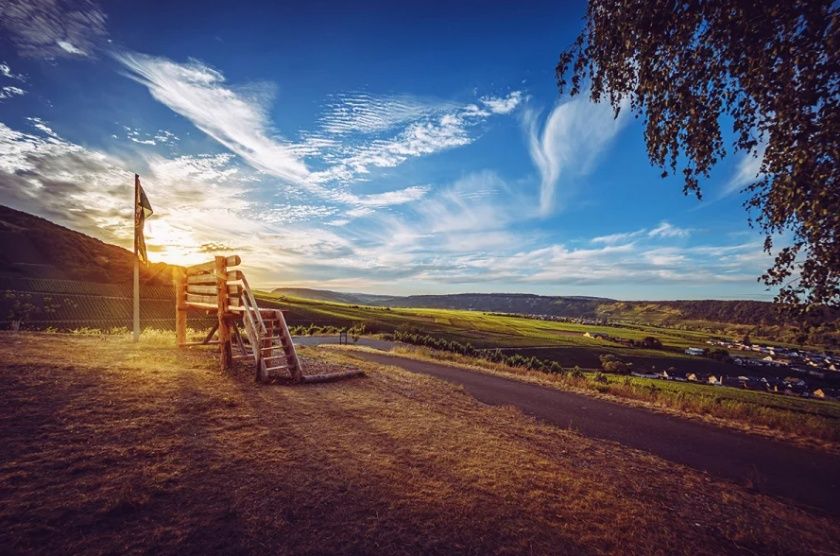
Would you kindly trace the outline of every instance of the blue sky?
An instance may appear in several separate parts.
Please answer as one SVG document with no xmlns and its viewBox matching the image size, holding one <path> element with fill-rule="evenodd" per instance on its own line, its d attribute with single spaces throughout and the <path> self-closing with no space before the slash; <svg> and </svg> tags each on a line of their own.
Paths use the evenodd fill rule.
<svg viewBox="0 0 840 556">
<path fill-rule="evenodd" d="M 138 171 L 156 213 L 146 224 L 151 259 L 190 264 L 220 253 L 239 252 L 256 286 L 297 286 L 386 293 L 527 292 L 555 295 L 593 295 L 625 299 L 772 298 L 756 278 L 772 261 L 761 249 L 762 236 L 748 227 L 740 188 L 756 175 L 758 159 L 738 153 L 724 159 L 704 184 L 704 201 L 682 195 L 680 180 L 665 178 L 647 160 L 640 121 L 624 111 L 616 120 L 608 107 L 558 95 L 552 73 L 558 55 L 576 36 L 585 7 L 583 3 L 378 3 L 231 3 L 215 7 L 204 3 L 122 2 L 112 3 L 12 0 L 0 13 L 0 203 L 40 215 L 109 242 L 130 246 L 133 174 Z"/>
</svg>

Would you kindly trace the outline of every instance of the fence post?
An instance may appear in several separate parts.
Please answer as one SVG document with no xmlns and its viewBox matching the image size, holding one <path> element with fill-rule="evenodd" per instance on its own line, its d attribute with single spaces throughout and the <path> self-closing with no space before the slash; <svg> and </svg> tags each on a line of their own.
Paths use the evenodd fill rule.
<svg viewBox="0 0 840 556">
<path fill-rule="evenodd" d="M 232 356 L 231 337 L 230 330 L 226 321 L 226 317 L 229 303 L 227 285 L 227 264 L 226 257 L 222 256 L 215 256 L 214 274 L 216 278 L 218 303 L 217 310 L 219 326 L 218 332 L 220 351 L 220 367 L 222 371 L 226 371 L 230 369 L 232 365 Z"/>
<path fill-rule="evenodd" d="M 176 345 L 182 348 L 186 342 L 187 308 L 186 305 L 186 269 L 177 266 L 172 268 L 174 288 L 175 292 L 175 313 Z"/>
</svg>

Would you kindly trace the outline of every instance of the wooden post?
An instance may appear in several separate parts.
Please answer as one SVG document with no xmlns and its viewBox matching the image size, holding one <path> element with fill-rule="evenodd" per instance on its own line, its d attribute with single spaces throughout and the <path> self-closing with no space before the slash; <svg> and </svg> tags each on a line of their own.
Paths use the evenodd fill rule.
<svg viewBox="0 0 840 556">
<path fill-rule="evenodd" d="M 175 321 L 176 343 L 177 347 L 183 347 L 186 342 L 187 308 L 186 305 L 186 274 L 185 269 L 178 267 L 173 267 L 173 279 L 175 294 Z"/>
<path fill-rule="evenodd" d="M 217 284 L 218 316 L 218 333 L 220 349 L 220 367 L 222 371 L 226 371 L 230 369 L 232 365 L 232 356 L 231 337 L 230 330 L 226 321 L 226 315 L 228 311 L 227 268 L 227 262 L 225 257 L 221 256 L 215 256 L 214 272 Z"/>
</svg>

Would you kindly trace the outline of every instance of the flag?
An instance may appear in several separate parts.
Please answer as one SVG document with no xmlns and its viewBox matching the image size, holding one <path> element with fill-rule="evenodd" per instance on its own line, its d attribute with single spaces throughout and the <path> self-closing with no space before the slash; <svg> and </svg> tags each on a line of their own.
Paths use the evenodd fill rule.
<svg viewBox="0 0 840 556">
<path fill-rule="evenodd" d="M 135 226 L 134 245 L 135 254 L 139 260 L 145 263 L 148 262 L 144 233 L 144 225 L 145 219 L 153 214 L 153 210 L 145 193 L 140 183 L 139 175 L 135 174 L 135 199 L 134 222 Z"/>
</svg>

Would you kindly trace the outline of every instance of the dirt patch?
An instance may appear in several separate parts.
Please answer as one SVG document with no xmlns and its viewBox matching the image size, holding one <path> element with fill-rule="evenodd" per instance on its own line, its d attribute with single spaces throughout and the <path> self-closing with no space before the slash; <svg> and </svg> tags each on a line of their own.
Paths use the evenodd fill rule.
<svg viewBox="0 0 840 556">
<path fill-rule="evenodd" d="M 488 408 L 446 383 L 394 369 L 364 364 L 367 377 L 338 383 L 300 386 L 257 386 L 250 373 L 219 374 L 213 350 L 178 351 L 165 343 L 132 344 L 119 338 L 3 333 L 0 341 L 0 546 L 10 553 L 144 552 L 167 553 L 575 553 L 781 553 L 840 550 L 839 523 L 629 449 L 535 422 L 508 408 Z M 308 365 L 357 366 L 340 353 L 300 349 Z"/>
</svg>

